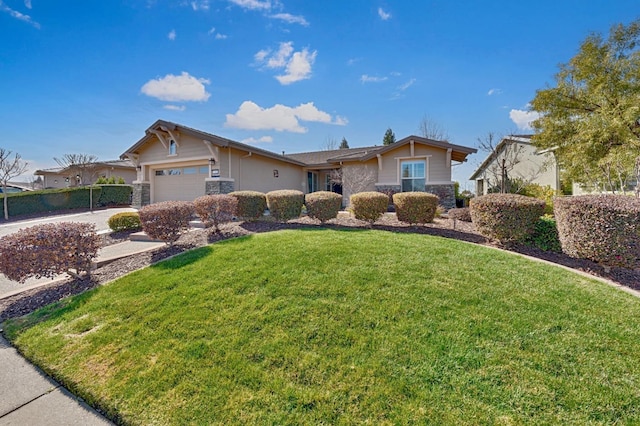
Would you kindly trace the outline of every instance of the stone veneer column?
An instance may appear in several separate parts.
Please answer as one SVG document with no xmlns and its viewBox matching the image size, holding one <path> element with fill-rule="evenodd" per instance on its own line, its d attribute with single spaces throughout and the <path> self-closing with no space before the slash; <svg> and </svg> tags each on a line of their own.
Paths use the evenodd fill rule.
<svg viewBox="0 0 640 426">
<path fill-rule="evenodd" d="M 134 208 L 140 208 L 150 204 L 150 183 L 146 182 L 134 181 L 132 184 L 133 187 L 132 200 L 131 206 Z"/>
<path fill-rule="evenodd" d="M 212 194 L 227 194 L 234 191 L 235 183 L 234 179 L 220 178 L 206 178 L 205 181 L 205 194 L 209 195 Z"/>
<path fill-rule="evenodd" d="M 440 198 L 439 204 L 443 206 L 447 210 L 451 209 L 456 207 L 455 202 L 455 193 L 454 184 L 447 184 L 433 185 L 425 184 L 425 191 L 436 195 Z"/>
</svg>

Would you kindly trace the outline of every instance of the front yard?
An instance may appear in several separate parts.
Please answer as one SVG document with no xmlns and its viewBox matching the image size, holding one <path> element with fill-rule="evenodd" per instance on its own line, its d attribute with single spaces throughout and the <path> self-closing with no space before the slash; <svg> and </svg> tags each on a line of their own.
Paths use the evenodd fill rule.
<svg viewBox="0 0 640 426">
<path fill-rule="evenodd" d="M 312 229 L 258 234 L 203 247 L 122 278 L 114 282 L 6 324 L 6 332 L 18 348 L 45 371 L 117 421 L 130 424 L 349 424 L 369 422 L 375 424 L 603 424 L 640 422 L 640 362 L 640 302 L 635 298 L 586 277 L 488 248 L 426 235 L 365 230 Z"/>
</svg>

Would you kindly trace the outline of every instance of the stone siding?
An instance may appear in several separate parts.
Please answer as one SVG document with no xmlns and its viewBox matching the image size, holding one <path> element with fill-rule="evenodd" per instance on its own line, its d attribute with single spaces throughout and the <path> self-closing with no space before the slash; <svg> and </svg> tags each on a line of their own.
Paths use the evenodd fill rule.
<svg viewBox="0 0 640 426">
<path fill-rule="evenodd" d="M 227 194 L 234 191 L 235 184 L 233 180 L 207 180 L 206 183 L 205 193 L 208 195 L 215 194 Z"/>
<path fill-rule="evenodd" d="M 454 184 L 435 185 L 431 185 L 427 184 L 425 187 L 425 191 L 436 195 L 440 198 L 439 204 L 447 210 L 451 209 L 456 207 L 455 202 L 455 195 Z"/>
<path fill-rule="evenodd" d="M 133 189 L 131 206 L 134 208 L 140 208 L 150 204 L 150 194 L 151 192 L 150 187 L 150 183 L 146 182 L 134 182 L 132 185 Z"/>
</svg>

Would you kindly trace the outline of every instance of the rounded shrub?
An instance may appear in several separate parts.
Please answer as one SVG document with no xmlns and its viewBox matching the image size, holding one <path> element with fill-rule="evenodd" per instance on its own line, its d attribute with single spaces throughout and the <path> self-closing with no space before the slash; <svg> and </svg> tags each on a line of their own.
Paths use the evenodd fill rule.
<svg viewBox="0 0 640 426">
<path fill-rule="evenodd" d="M 307 213 L 309 217 L 320 220 L 323 223 L 331 219 L 336 218 L 341 207 L 342 201 L 342 196 L 336 193 L 327 191 L 320 191 L 312 193 L 306 194 L 305 199 L 305 204 L 307 209 Z"/>
<path fill-rule="evenodd" d="M 213 226 L 217 233 L 220 224 L 231 222 L 237 213 L 238 200 L 233 196 L 226 194 L 212 194 L 199 197 L 193 201 L 195 211 L 198 216 L 207 227 Z"/>
<path fill-rule="evenodd" d="M 536 198 L 513 194 L 490 194 L 473 198 L 470 202 L 470 211 L 472 220 L 478 232 L 484 236 L 504 243 L 523 242 L 533 233 L 537 221 L 544 214 L 545 202 Z"/>
<path fill-rule="evenodd" d="M 137 230 L 141 229 L 141 224 L 139 214 L 136 212 L 123 212 L 112 215 L 108 220 L 108 225 L 110 229 L 116 232 L 123 231 L 130 231 Z"/>
<path fill-rule="evenodd" d="M 448 217 L 451 219 L 458 220 L 466 222 L 470 222 L 472 221 L 471 217 L 470 208 L 468 207 L 462 207 L 460 208 L 454 208 L 449 210 L 448 213 Z"/>
<path fill-rule="evenodd" d="M 404 222 L 412 224 L 420 224 L 433 222 L 438 205 L 439 199 L 436 195 L 424 192 L 400 192 L 393 195 L 393 201 L 398 220 Z"/>
<path fill-rule="evenodd" d="M 305 198 L 303 192 L 296 190 L 276 190 L 267 193 L 266 196 L 267 203 L 271 216 L 277 220 L 287 222 L 285 221 L 300 217 Z"/>
<path fill-rule="evenodd" d="M 267 207 L 266 198 L 265 194 L 255 191 L 235 191 L 228 194 L 238 199 L 237 210 L 237 215 L 244 220 L 250 221 L 259 219 L 264 213 Z"/>
<path fill-rule="evenodd" d="M 183 232 L 189 229 L 189 223 L 193 215 L 194 211 L 193 203 L 182 201 L 166 201 L 142 207 L 139 211 L 139 214 L 142 227 L 145 233 L 150 237 L 171 244 L 177 240 Z"/>
<path fill-rule="evenodd" d="M 350 197 L 350 208 L 356 219 L 367 221 L 373 223 L 381 217 L 383 213 L 387 211 L 389 199 L 388 195 L 380 192 L 370 191 L 353 194 Z"/>
<path fill-rule="evenodd" d="M 558 197 L 554 200 L 554 211 L 558 229 L 559 237 L 563 252 L 573 257 L 589 259 L 610 266 L 619 266 L 629 268 L 640 268 L 640 200 L 625 195 L 584 195 L 586 196 Z"/>
</svg>

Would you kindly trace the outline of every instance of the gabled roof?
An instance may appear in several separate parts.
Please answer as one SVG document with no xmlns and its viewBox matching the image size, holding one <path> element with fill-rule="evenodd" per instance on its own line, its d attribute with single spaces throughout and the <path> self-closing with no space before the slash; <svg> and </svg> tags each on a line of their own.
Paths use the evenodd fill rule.
<svg viewBox="0 0 640 426">
<path fill-rule="evenodd" d="M 366 161 L 378 155 L 382 155 L 385 153 L 412 142 L 434 147 L 441 148 L 446 150 L 451 149 L 451 159 L 455 161 L 462 162 L 466 161 L 467 155 L 477 152 L 477 149 L 459 145 L 455 145 L 445 141 L 439 141 L 422 137 L 411 135 L 400 140 L 392 144 L 380 147 L 380 149 L 373 151 L 371 151 L 364 155 L 359 159 L 362 161 Z"/>
<path fill-rule="evenodd" d="M 176 130 L 183 134 L 187 134 L 199 139 L 210 141 L 216 145 L 223 147 L 230 147 L 258 154 L 270 158 L 302 166 L 305 166 L 305 163 L 299 161 L 273 152 L 238 142 L 172 122 L 162 120 L 158 120 L 148 128 L 144 137 L 142 138 L 121 155 L 122 159 L 128 158 L 127 154 L 138 154 L 140 149 L 157 137 L 150 130 Z"/>
<path fill-rule="evenodd" d="M 504 148 L 506 144 L 511 143 L 517 143 L 527 145 L 532 145 L 531 139 L 533 135 L 508 135 L 501 140 L 495 148 L 493 152 L 488 155 L 483 162 L 474 172 L 468 180 L 475 180 L 484 170 L 499 154 Z"/>
<path fill-rule="evenodd" d="M 109 167 L 128 168 L 135 169 L 135 165 L 131 161 L 127 159 L 118 159 L 120 160 L 97 161 L 94 164 L 98 167 Z M 42 169 L 34 171 L 34 175 L 40 175 L 46 173 L 62 173 L 66 170 L 70 169 L 70 167 L 62 168 L 64 167 L 56 167 L 54 168 Z"/>
<path fill-rule="evenodd" d="M 372 147 L 351 148 L 330 150 L 307 152 L 301 153 L 288 154 L 285 156 L 304 163 L 310 166 L 315 166 L 326 165 L 331 162 L 329 160 L 349 158 L 353 157 L 358 158 L 373 150 L 377 150 L 382 147 L 376 146 Z"/>
</svg>

